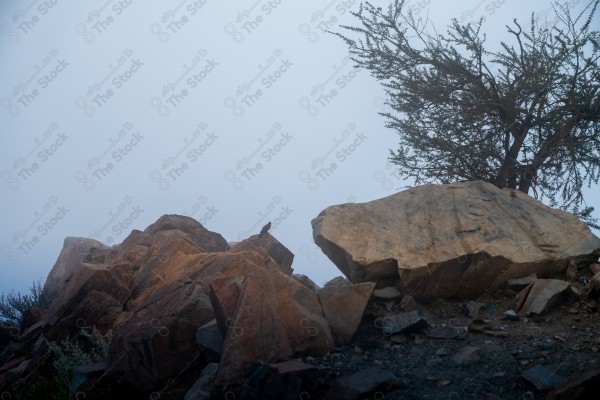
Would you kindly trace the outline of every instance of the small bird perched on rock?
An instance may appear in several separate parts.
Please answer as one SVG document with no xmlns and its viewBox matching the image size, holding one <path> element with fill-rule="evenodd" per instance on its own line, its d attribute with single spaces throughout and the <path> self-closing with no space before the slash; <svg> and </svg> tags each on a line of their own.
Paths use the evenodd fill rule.
<svg viewBox="0 0 600 400">
<path fill-rule="evenodd" d="M 271 227 L 271 222 L 268 222 L 261 230 L 259 237 L 264 235 L 264 234 L 268 232 Z"/>
</svg>

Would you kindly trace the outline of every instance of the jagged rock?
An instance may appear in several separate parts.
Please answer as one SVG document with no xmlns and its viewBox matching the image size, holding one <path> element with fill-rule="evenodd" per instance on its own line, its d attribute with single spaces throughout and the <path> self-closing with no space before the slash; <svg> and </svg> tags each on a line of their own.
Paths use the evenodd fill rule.
<svg viewBox="0 0 600 400">
<path fill-rule="evenodd" d="M 473 301 L 470 302 L 465 304 L 463 307 L 465 310 L 467 316 L 472 319 L 477 319 L 481 310 L 485 309 L 485 305 L 481 303 Z"/>
<path fill-rule="evenodd" d="M 479 347 L 471 346 L 466 346 L 457 352 L 452 358 L 455 363 L 460 366 L 464 366 L 473 364 L 479 361 L 481 353 L 481 349 Z"/>
<path fill-rule="evenodd" d="M 215 377 L 218 370 L 219 364 L 215 363 L 209 363 L 202 371 L 200 377 L 196 380 L 194 384 L 186 393 L 183 400 L 206 400 L 210 399 L 210 391 Z"/>
<path fill-rule="evenodd" d="M 436 297 L 452 297 L 473 298 L 505 284 L 508 280 L 523 277 L 535 273 L 541 278 L 551 277 L 564 270 L 569 261 L 596 261 L 600 250 L 600 239 L 591 233 L 587 225 L 571 214 L 550 208 L 533 198 L 520 192 L 513 196 L 511 190 L 502 190 L 488 183 L 477 181 L 444 185 L 426 185 L 414 188 L 377 200 L 362 204 L 352 203 L 328 207 L 312 221 L 314 241 L 341 271 L 354 283 L 370 281 L 378 283 L 378 287 L 395 286 L 419 300 L 429 300 Z"/>
<path fill-rule="evenodd" d="M 518 294 L 515 310 L 520 315 L 542 314 L 558 304 L 562 296 L 570 286 L 569 282 L 555 279 L 538 279 L 533 283 Z"/>
<path fill-rule="evenodd" d="M 337 288 L 353 285 L 353 282 L 341 276 L 338 276 L 325 283 L 324 287 Z"/>
<path fill-rule="evenodd" d="M 396 333 L 404 333 L 417 332 L 428 327 L 428 323 L 419 310 L 414 310 L 413 311 L 403 312 L 396 314 L 390 315 L 377 319 L 375 323 L 378 328 L 382 329 L 385 335 L 392 335 Z"/>
<path fill-rule="evenodd" d="M 340 346 L 350 342 L 362 319 L 364 312 L 375 286 L 375 283 L 361 283 L 361 284 L 337 287 L 331 286 L 326 286 L 318 291 L 318 296 L 323 308 L 324 315 L 331 329 L 331 332 L 336 346 Z"/>
<path fill-rule="evenodd" d="M 395 374 L 391 371 L 382 367 L 377 366 L 361 370 L 349 376 L 338 378 L 333 386 L 327 395 L 326 400 L 351 400 L 356 399 L 363 395 L 375 390 L 384 384 L 396 379 Z"/>
<path fill-rule="evenodd" d="M 107 370 L 110 377 L 125 384 L 131 385 L 140 391 L 148 391 L 155 387 L 162 381 L 181 372 L 185 369 L 192 368 L 204 361 L 203 349 L 197 346 L 195 342 L 198 326 L 183 318 L 171 317 L 156 318 L 151 316 L 145 317 L 135 316 L 115 328 L 109 351 Z"/>
<path fill-rule="evenodd" d="M 594 369 L 586 370 L 571 376 L 561 381 L 548 395 L 549 400 L 580 400 L 595 398 L 600 391 L 600 371 L 599 367 Z"/>
<path fill-rule="evenodd" d="M 202 252 L 219 252 L 229 250 L 229 246 L 226 240 L 219 234 L 208 230 L 196 220 L 190 217 L 179 215 L 163 215 L 157 221 L 146 228 L 143 232 L 164 241 L 168 241 L 164 239 L 171 236 L 182 237 L 187 241 L 192 242 L 193 246 L 202 250 Z"/>
<path fill-rule="evenodd" d="M 92 249 L 110 249 L 97 240 L 77 237 L 68 237 L 64 239 L 63 247 L 57 260 L 48 275 L 42 291 L 42 297 L 51 298 L 60 292 L 76 271 L 80 270 L 89 259 L 89 255 L 93 253 Z"/>
<path fill-rule="evenodd" d="M 522 290 L 538 279 L 537 275 L 535 273 L 525 277 L 516 279 L 512 279 L 507 282 L 509 288 L 514 291 L 518 292 Z"/>
<path fill-rule="evenodd" d="M 317 294 L 277 268 L 268 266 L 257 266 L 246 272 L 244 276 L 217 278 L 210 285 L 210 297 L 220 329 L 226 333 L 223 352 L 215 383 L 220 386 L 238 382 L 252 363 L 256 361 L 261 361 L 270 363 L 287 360 L 298 355 L 323 356 L 334 346 L 328 323 L 324 317 Z"/>
<path fill-rule="evenodd" d="M 270 257 L 274 260 L 284 273 L 292 276 L 293 270 L 292 265 L 294 254 L 273 237 L 270 233 L 266 233 L 262 235 L 254 235 L 232 247 L 231 252 L 237 252 L 241 250 L 254 250 L 261 249 Z"/>
<path fill-rule="evenodd" d="M 63 339 L 68 335 L 72 337 L 76 335 L 81 328 L 95 326 L 103 332 L 113 327 L 113 323 L 122 311 L 123 306 L 131 294 L 130 285 L 132 280 L 129 267 L 124 265 L 108 266 L 98 270 L 83 264 L 73 272 L 68 281 L 50 304 L 45 322 L 44 331 L 49 340 Z"/>
<path fill-rule="evenodd" d="M 558 385 L 565 379 L 556 373 L 556 368 L 550 369 L 540 365 L 535 365 L 537 366 L 532 367 L 522 373 L 522 377 L 529 382 L 538 390 L 547 390 L 555 388 Z"/>
<path fill-rule="evenodd" d="M 591 273 L 595 275 L 596 274 L 600 272 L 600 264 L 598 263 L 593 263 L 589 265 L 589 269 L 591 272 Z"/>
<path fill-rule="evenodd" d="M 313 281 L 307 276 L 303 274 L 293 274 L 292 277 L 297 280 L 305 286 L 310 289 L 316 292 L 321 288 Z"/>
</svg>

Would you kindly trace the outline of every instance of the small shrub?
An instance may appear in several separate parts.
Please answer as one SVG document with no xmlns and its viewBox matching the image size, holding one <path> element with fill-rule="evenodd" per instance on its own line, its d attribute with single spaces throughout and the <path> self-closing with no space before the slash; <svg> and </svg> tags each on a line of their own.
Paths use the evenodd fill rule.
<svg viewBox="0 0 600 400">
<path fill-rule="evenodd" d="M 49 305 L 54 295 L 42 294 L 43 290 L 41 280 L 34 281 L 30 289 L 30 294 L 23 295 L 12 291 L 8 294 L 1 293 L 0 298 L 0 320 L 6 320 L 16 324 L 20 325 L 23 319 L 23 315 L 32 307 L 48 308 Z"/>
<path fill-rule="evenodd" d="M 131 272 L 134 273 L 138 271 L 141 267 L 141 263 L 140 259 L 133 264 L 131 268 Z"/>
<path fill-rule="evenodd" d="M 60 375 L 71 378 L 75 368 L 82 365 L 106 361 L 108 357 L 108 352 L 112 338 L 112 331 L 110 330 L 104 335 L 94 327 L 91 333 L 85 330 L 81 330 L 81 335 L 90 340 L 90 351 L 86 351 L 80 347 L 78 341 L 71 341 L 68 336 L 59 343 L 46 341 L 50 351 L 54 356 L 53 366 Z"/>
</svg>

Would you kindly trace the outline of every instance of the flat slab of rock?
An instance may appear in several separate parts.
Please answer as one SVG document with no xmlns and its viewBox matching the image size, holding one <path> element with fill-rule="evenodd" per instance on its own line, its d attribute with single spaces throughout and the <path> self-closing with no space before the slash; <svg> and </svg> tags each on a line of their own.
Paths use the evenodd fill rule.
<svg viewBox="0 0 600 400">
<path fill-rule="evenodd" d="M 378 328 L 382 329 L 385 335 L 392 335 L 396 333 L 404 333 L 417 332 L 428 327 L 428 323 L 421 313 L 421 312 L 417 310 L 412 311 L 404 312 L 392 315 L 390 315 L 377 319 L 375 323 Z"/>
<path fill-rule="evenodd" d="M 397 288 L 389 286 L 391 287 L 387 287 L 380 289 L 375 289 L 372 295 L 376 298 L 384 300 L 394 300 L 401 299 L 402 297 L 402 293 L 396 289 Z"/>
<path fill-rule="evenodd" d="M 536 274 L 532 274 L 526 277 L 516 279 L 512 279 L 508 281 L 508 287 L 513 290 L 517 292 L 521 291 L 522 290 L 537 280 L 538 278 Z"/>
<path fill-rule="evenodd" d="M 373 391 L 383 384 L 396 379 L 396 377 L 393 372 L 382 367 L 372 367 L 360 371 L 352 375 L 337 379 L 335 383 L 327 395 L 326 400 L 351 400 L 359 398 L 362 395 Z"/>
<path fill-rule="evenodd" d="M 554 388 L 561 383 L 564 379 L 563 377 L 557 374 L 552 370 L 540 365 L 537 365 L 523 372 L 522 377 L 529 382 L 538 390 L 548 390 Z"/>
<path fill-rule="evenodd" d="M 533 273 L 542 278 L 551 277 L 566 269 L 570 260 L 596 260 L 600 245 L 600 239 L 591 232 L 587 225 L 569 213 L 547 207 L 537 200 L 523 193 L 499 188 L 481 181 L 441 185 L 426 185 L 417 187 L 380 199 L 365 203 L 351 203 L 328 207 L 312 220 L 313 236 L 316 244 L 353 283 L 375 281 L 379 287 L 397 286 L 418 300 L 430 300 L 436 297 L 474 298 L 506 284 L 508 280 L 525 277 Z"/>
<path fill-rule="evenodd" d="M 530 315 L 532 314 L 539 315 L 557 305 L 563 295 L 570 286 L 569 282 L 555 279 L 539 279 L 518 294 L 516 307 L 518 315 Z"/>
</svg>

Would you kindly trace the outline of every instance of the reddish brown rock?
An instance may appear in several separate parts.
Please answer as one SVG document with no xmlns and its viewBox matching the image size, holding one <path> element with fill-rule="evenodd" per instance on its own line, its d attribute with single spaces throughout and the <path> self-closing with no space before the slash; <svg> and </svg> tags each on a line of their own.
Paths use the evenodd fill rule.
<svg viewBox="0 0 600 400">
<path fill-rule="evenodd" d="M 340 346 L 350 342 L 362 319 L 364 311 L 367 305 L 376 283 L 362 283 L 360 284 L 337 287 L 331 286 L 326 286 L 318 291 L 318 296 L 323 308 L 324 315 L 331 328 L 331 332 L 336 346 Z"/>
<path fill-rule="evenodd" d="M 226 385 L 240 382 L 245 372 L 253 362 L 274 363 L 287 360 L 299 355 L 323 356 L 334 346 L 328 323 L 323 316 L 317 294 L 280 270 L 266 267 L 256 267 L 246 273 L 243 278 L 217 278 L 210 284 L 211 298 L 219 325 L 227 331 L 219 371 L 215 381 L 217 385 Z M 232 304 L 236 305 L 232 314 Z"/>
<path fill-rule="evenodd" d="M 292 275 L 293 271 L 292 264 L 294 256 L 292 252 L 271 235 L 268 233 L 261 235 L 254 235 L 238 243 L 231 248 L 230 252 L 237 253 L 244 251 L 254 251 L 264 255 L 266 259 L 270 258 L 282 271 L 288 275 Z"/>
<path fill-rule="evenodd" d="M 316 292 L 321 288 L 313 281 L 307 276 L 303 274 L 293 274 L 292 277 L 297 280 L 305 286 L 310 289 Z"/>
<path fill-rule="evenodd" d="M 142 392 L 150 390 L 166 379 L 204 362 L 204 354 L 201 348 L 196 345 L 195 338 L 198 327 L 184 318 L 168 317 L 159 318 L 149 316 L 143 318 L 133 317 L 115 328 L 109 352 L 107 370 L 110 377 L 125 384 L 130 385 Z"/>
<path fill-rule="evenodd" d="M 64 286 L 50 305 L 46 319 L 45 333 L 50 340 L 63 339 L 68 335 L 74 337 L 81 328 L 95 326 L 103 332 L 113 327 L 114 322 L 122 310 L 123 306 L 130 295 L 131 275 L 129 271 L 129 267 L 125 265 L 105 267 L 98 270 L 84 265 L 74 272 L 70 279 Z"/>
</svg>

